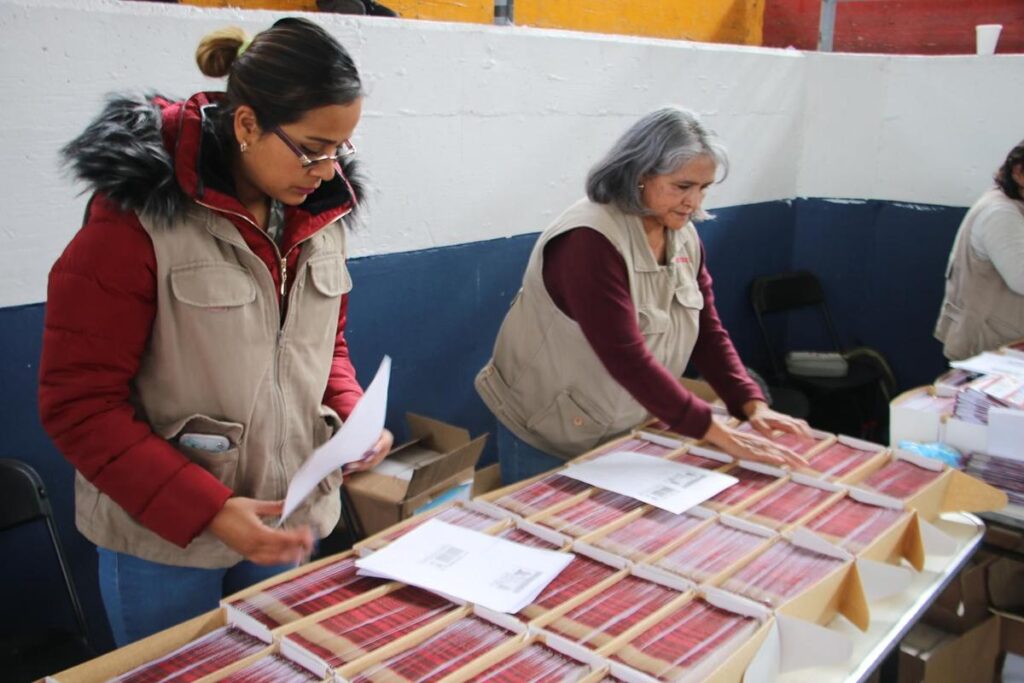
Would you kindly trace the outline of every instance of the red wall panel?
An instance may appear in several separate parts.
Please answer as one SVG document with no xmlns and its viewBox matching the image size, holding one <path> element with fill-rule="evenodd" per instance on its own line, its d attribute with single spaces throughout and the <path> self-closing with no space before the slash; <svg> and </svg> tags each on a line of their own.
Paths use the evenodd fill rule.
<svg viewBox="0 0 1024 683">
<path fill-rule="evenodd" d="M 1001 23 L 1003 27 L 996 53 L 1024 53 L 1024 0 L 840 0 L 837 7 L 834 35 L 834 50 L 844 52 L 922 54 L 973 54 L 975 50 L 975 24 Z M 771 47 L 792 47 L 814 50 L 817 46 L 821 0 L 766 0 L 764 21 L 764 45 Z"/>
</svg>

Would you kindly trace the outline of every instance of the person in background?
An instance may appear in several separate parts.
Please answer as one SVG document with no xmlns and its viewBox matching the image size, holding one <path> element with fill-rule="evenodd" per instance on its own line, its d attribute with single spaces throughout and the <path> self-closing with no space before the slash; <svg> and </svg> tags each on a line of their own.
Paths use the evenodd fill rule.
<svg viewBox="0 0 1024 683">
<path fill-rule="evenodd" d="M 222 597 L 289 567 L 311 554 L 315 536 L 330 534 L 340 515 L 340 471 L 327 477 L 281 529 L 267 520 L 279 515 L 290 479 L 307 457 L 337 429 L 361 396 L 344 335 L 350 278 L 345 264 L 345 221 L 360 200 L 350 139 L 360 118 L 363 85 L 347 51 L 320 27 L 304 19 L 285 18 L 251 40 L 238 28 L 216 32 L 202 39 L 195 57 L 204 75 L 227 78 L 226 93 L 199 93 L 182 102 L 159 97 L 112 96 L 101 114 L 63 150 L 69 167 L 93 191 L 83 224 L 52 268 L 49 279 L 39 390 L 41 420 L 55 444 L 76 469 L 76 524 L 98 548 L 101 594 L 117 645 L 123 645 L 215 607 Z M 370 453 L 351 469 L 369 469 L 387 454 L 393 439 L 386 429 Z"/>
<path fill-rule="evenodd" d="M 668 106 L 645 115 L 631 127 L 591 171 L 586 182 L 587 197 L 574 203 L 541 234 L 530 256 L 522 286 L 498 333 L 493 356 L 476 378 L 477 391 L 498 419 L 498 448 L 503 482 L 509 484 L 552 468 L 641 423 L 650 413 L 665 422 L 673 432 L 706 440 L 737 458 L 776 464 L 805 465 L 800 457 L 756 434 L 743 433 L 713 419 L 710 406 L 682 386 L 678 379 L 691 361 L 736 415 L 747 419 L 763 434 L 775 429 L 807 433 L 806 423 L 769 409 L 759 388 L 748 376 L 718 316 L 703 247 L 692 222 L 707 217 L 702 208 L 705 193 L 728 163 L 724 149 L 691 111 Z"/>
<path fill-rule="evenodd" d="M 996 186 L 989 190 L 970 208 L 959 227 L 947 265 L 945 294 L 933 335 L 943 344 L 944 355 L 950 360 L 961 360 L 1024 337 L 1024 140 L 1011 150 L 995 175 Z"/>
</svg>

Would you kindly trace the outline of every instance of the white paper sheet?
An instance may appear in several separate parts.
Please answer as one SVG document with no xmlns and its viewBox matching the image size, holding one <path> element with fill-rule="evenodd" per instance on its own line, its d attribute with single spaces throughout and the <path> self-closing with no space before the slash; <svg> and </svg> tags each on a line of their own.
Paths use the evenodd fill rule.
<svg viewBox="0 0 1024 683">
<path fill-rule="evenodd" d="M 1024 375 L 1024 360 L 1018 357 L 984 351 L 982 354 L 960 361 L 954 361 L 950 363 L 952 367 L 983 374 L 1002 374 L 1020 377 Z"/>
<path fill-rule="evenodd" d="M 591 460 L 571 465 L 559 473 L 565 476 L 636 499 L 678 515 L 699 504 L 738 482 L 736 477 L 639 453 L 616 451 Z"/>
<path fill-rule="evenodd" d="M 391 357 L 385 356 L 368 388 L 338 432 L 311 455 L 293 477 L 287 491 L 281 523 L 292 513 L 323 479 L 344 465 L 362 459 L 378 440 L 384 427 L 391 365 Z"/>
<path fill-rule="evenodd" d="M 431 519 L 369 556 L 355 561 L 360 574 L 396 580 L 447 596 L 452 596 L 499 612 L 516 613 L 531 603 L 540 593 L 574 558 L 572 554 L 533 548 L 485 534 Z"/>
<path fill-rule="evenodd" d="M 1024 461 L 1024 411 L 1008 408 L 992 408 L 989 412 L 989 421 L 987 439 L 987 453 L 991 455 Z"/>
</svg>

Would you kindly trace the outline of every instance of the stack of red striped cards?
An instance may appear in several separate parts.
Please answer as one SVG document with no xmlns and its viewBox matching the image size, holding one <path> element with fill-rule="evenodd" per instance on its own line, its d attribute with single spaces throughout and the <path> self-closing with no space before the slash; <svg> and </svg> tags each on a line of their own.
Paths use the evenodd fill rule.
<svg viewBox="0 0 1024 683">
<path fill-rule="evenodd" d="M 864 494 L 852 490 L 850 494 L 827 507 L 805 524 L 806 528 L 823 536 L 831 542 L 853 554 L 859 554 L 888 531 L 912 515 L 897 500 L 887 504 L 878 498 L 872 503 L 861 501 L 856 497 Z"/>
<path fill-rule="evenodd" d="M 622 518 L 630 512 L 639 509 L 643 504 L 636 499 L 608 491 L 594 490 L 590 495 L 575 502 L 538 517 L 536 523 L 572 537 L 579 537 L 595 531 L 611 524 Z"/>
<path fill-rule="evenodd" d="M 318 683 L 325 677 L 316 675 L 295 663 L 275 653 L 271 653 L 219 680 L 219 683 Z"/>
<path fill-rule="evenodd" d="M 739 519 L 723 515 L 711 523 L 688 536 L 679 544 L 650 562 L 656 567 L 681 576 L 699 584 L 721 575 L 772 541 L 777 534 L 770 529 Z"/>
<path fill-rule="evenodd" d="M 832 483 L 794 474 L 791 478 L 767 493 L 742 510 L 737 515 L 754 522 L 775 529 L 780 529 L 790 526 L 811 515 L 829 502 L 838 499 L 842 494 L 842 489 Z"/>
<path fill-rule="evenodd" d="M 626 437 L 614 440 L 597 448 L 581 456 L 578 460 L 584 460 L 591 459 L 615 452 L 634 452 L 663 458 L 672 456 L 685 446 L 684 442 L 677 439 L 642 431 L 638 431 Z"/>
<path fill-rule="evenodd" d="M 826 554 L 780 539 L 726 579 L 722 586 L 726 590 L 746 596 L 773 608 L 777 607 L 823 579 L 830 574 L 841 569 L 852 560 L 852 556 L 841 551 L 834 554 Z"/>
<path fill-rule="evenodd" d="M 476 505 L 473 501 L 452 503 L 417 515 L 357 544 L 356 548 L 378 549 L 404 535 L 430 519 L 436 519 L 459 527 L 481 531 L 497 527 L 502 521 L 502 517 L 496 517 L 491 508 Z"/>
<path fill-rule="evenodd" d="M 308 665 L 313 671 L 320 672 L 339 667 L 382 648 L 404 636 L 417 630 L 458 609 L 458 605 L 434 594 L 413 587 L 396 585 L 392 591 L 317 620 L 285 635 L 282 640 L 282 652 L 294 660 Z"/>
<path fill-rule="evenodd" d="M 671 601 L 679 597 L 693 585 L 674 577 L 663 579 L 653 572 L 648 577 L 644 567 L 635 567 L 632 572 L 609 586 L 591 595 L 568 610 L 556 612 L 537 620 L 536 624 L 545 631 L 554 633 L 589 648 L 596 649 L 603 647 L 629 629 L 635 626 Z"/>
<path fill-rule="evenodd" d="M 589 489 L 588 484 L 553 473 L 528 482 L 492 500 L 485 498 L 496 505 L 523 517 L 528 517 L 550 508 Z"/>
<path fill-rule="evenodd" d="M 609 563 L 584 555 L 589 550 L 576 548 L 572 560 L 545 588 L 532 603 L 519 612 L 520 617 L 531 620 L 571 601 L 610 579 L 628 565 L 623 558 L 601 557 Z"/>
<path fill-rule="evenodd" d="M 258 633 L 269 643 L 270 631 L 315 613 L 338 605 L 385 585 L 387 581 L 358 575 L 354 556 L 350 553 L 316 562 L 300 574 L 287 574 L 285 578 L 277 578 L 231 597 L 225 604 L 228 622 L 243 626 L 250 633 Z"/>
<path fill-rule="evenodd" d="M 805 455 L 826 443 L 830 443 L 835 439 L 834 435 L 816 430 L 811 430 L 810 436 L 801 434 L 776 430 L 769 435 L 765 437 L 777 445 L 787 448 L 800 455 Z M 750 422 L 744 422 L 738 427 L 738 431 L 766 436 L 753 428 Z"/>
<path fill-rule="evenodd" d="M 216 629 L 170 653 L 113 679 L 117 683 L 155 683 L 166 681 L 185 683 L 198 680 L 255 654 L 267 648 L 267 643 L 233 626 L 228 626 Z"/>
<path fill-rule="evenodd" d="M 678 515 L 658 508 L 649 508 L 639 516 L 634 516 L 628 521 L 610 530 L 585 539 L 590 544 L 607 551 L 634 561 L 639 561 L 660 551 L 677 541 L 715 514 L 706 508 L 698 507 Z"/>
<path fill-rule="evenodd" d="M 770 487 L 780 482 L 786 474 L 785 470 L 752 463 L 739 463 L 724 472 L 738 479 L 737 483 L 706 501 L 703 505 L 717 511 L 731 510 L 742 506 Z"/>
<path fill-rule="evenodd" d="M 885 465 L 867 477 L 858 486 L 900 499 L 906 499 L 916 494 L 940 477 L 943 472 L 942 466 L 937 460 L 933 463 L 925 463 L 915 462 L 911 459 L 900 457 L 894 457 Z M 935 468 L 923 466 L 933 464 Z"/>
<path fill-rule="evenodd" d="M 557 638 L 546 635 L 536 635 L 524 644 L 510 643 L 461 670 L 458 675 L 460 680 L 484 683 L 567 683 L 582 680 L 594 671 L 598 671 L 606 667 L 603 659 Z"/>
<path fill-rule="evenodd" d="M 684 464 L 707 469 L 721 469 L 735 461 L 732 457 L 722 452 L 707 446 L 699 446 L 695 445 L 689 447 L 685 452 L 672 456 L 668 459 Z"/>
<path fill-rule="evenodd" d="M 837 440 L 810 457 L 808 463 L 811 468 L 821 473 L 824 477 L 834 479 L 842 479 L 867 463 L 884 454 L 885 448 L 877 444 L 840 435 Z"/>
<path fill-rule="evenodd" d="M 571 539 L 549 529 L 518 518 L 513 525 L 496 533 L 497 537 L 530 547 L 548 550 L 561 550 L 567 548 Z"/>
</svg>

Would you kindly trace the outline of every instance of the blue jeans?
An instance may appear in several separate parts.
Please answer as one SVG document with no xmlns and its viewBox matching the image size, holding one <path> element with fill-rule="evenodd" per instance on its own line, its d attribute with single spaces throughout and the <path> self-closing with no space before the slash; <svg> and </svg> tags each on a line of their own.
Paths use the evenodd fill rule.
<svg viewBox="0 0 1024 683">
<path fill-rule="evenodd" d="M 564 460 L 535 448 L 519 438 L 499 422 L 497 428 L 497 445 L 502 484 L 509 485 L 529 478 L 546 471 L 559 467 L 564 464 Z"/>
<path fill-rule="evenodd" d="M 149 561 L 130 555 L 97 547 L 99 558 L 99 579 L 101 594 L 115 642 L 120 647 L 216 608 L 222 598 L 291 568 L 293 565 L 261 566 L 244 560 L 231 567 L 212 569 L 172 566 Z"/>
</svg>

